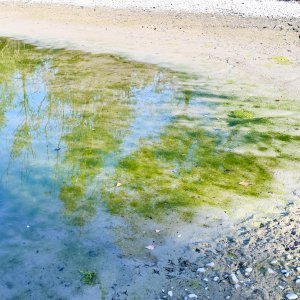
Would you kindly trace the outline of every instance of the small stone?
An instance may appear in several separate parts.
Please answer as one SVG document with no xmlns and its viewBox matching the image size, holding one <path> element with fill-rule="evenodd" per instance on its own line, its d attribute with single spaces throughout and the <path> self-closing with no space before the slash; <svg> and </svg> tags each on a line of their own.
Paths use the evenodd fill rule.
<svg viewBox="0 0 300 300">
<path fill-rule="evenodd" d="M 273 269 L 269 268 L 267 270 L 268 274 L 275 274 L 275 271 Z"/>
<path fill-rule="evenodd" d="M 194 299 L 198 298 L 196 294 L 189 294 L 188 297 L 190 299 Z"/>
<path fill-rule="evenodd" d="M 206 269 L 204 268 L 198 268 L 197 271 L 197 273 L 202 273 L 206 272 Z"/>
<path fill-rule="evenodd" d="M 210 280 L 208 278 L 204 278 L 203 281 L 208 282 Z"/>
<path fill-rule="evenodd" d="M 277 264 L 277 260 L 273 260 L 269 263 L 272 265 L 276 265 Z"/>
<path fill-rule="evenodd" d="M 293 300 L 298 299 L 298 295 L 294 293 L 290 293 L 286 294 L 286 299 L 291 300 Z"/>
<path fill-rule="evenodd" d="M 213 282 L 214 280 L 215 282 L 219 280 L 219 278 L 220 277 L 216 276 L 213 278 Z"/>
<path fill-rule="evenodd" d="M 248 276 L 253 270 L 253 268 L 249 268 L 251 267 L 245 269 L 245 275 Z"/>
<path fill-rule="evenodd" d="M 285 269 L 282 269 L 281 272 L 283 274 L 285 274 L 289 272 Z"/>
<path fill-rule="evenodd" d="M 229 300 L 230 298 L 230 296 L 226 296 L 226 298 L 224 299 Z"/>
<path fill-rule="evenodd" d="M 155 249 L 155 246 L 153 245 L 149 245 L 145 247 L 146 249 L 151 250 L 151 251 Z"/>
<path fill-rule="evenodd" d="M 206 266 L 207 267 L 214 267 L 215 266 L 214 262 L 209 262 L 211 263 L 207 263 Z"/>
<path fill-rule="evenodd" d="M 300 273 L 300 267 L 296 267 L 296 272 Z"/>
<path fill-rule="evenodd" d="M 229 281 L 231 284 L 236 285 L 239 281 L 235 274 L 233 273 L 229 275 Z"/>
<path fill-rule="evenodd" d="M 293 259 L 293 256 L 289 254 L 286 255 L 286 260 L 288 260 L 288 261 Z"/>
<path fill-rule="evenodd" d="M 300 285 L 300 279 L 296 279 L 295 283 L 298 285 Z"/>
<path fill-rule="evenodd" d="M 173 297 L 173 292 L 172 291 L 168 291 L 168 295 L 169 297 Z"/>
</svg>

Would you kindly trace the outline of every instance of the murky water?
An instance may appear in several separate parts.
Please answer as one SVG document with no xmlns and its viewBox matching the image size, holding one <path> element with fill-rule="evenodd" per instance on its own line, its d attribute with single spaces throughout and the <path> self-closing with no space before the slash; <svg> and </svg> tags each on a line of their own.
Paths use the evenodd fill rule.
<svg viewBox="0 0 300 300">
<path fill-rule="evenodd" d="M 230 210 L 237 201 L 249 203 L 272 198 L 276 195 L 284 195 L 288 190 L 280 173 L 298 170 L 300 155 L 300 108 L 297 99 L 286 99 L 282 96 L 262 97 L 245 93 L 242 97 L 236 93 L 222 93 L 215 88 L 210 90 L 205 79 L 195 78 L 151 65 L 142 64 L 107 55 L 93 55 L 74 51 L 41 49 L 12 40 L 0 39 L 0 213 L 1 217 L 0 236 L 0 287 L 2 299 L 77 299 L 124 298 L 137 299 L 155 294 L 155 288 L 162 284 L 161 278 L 153 279 L 151 273 L 141 267 L 149 262 L 155 263 L 162 253 L 150 257 L 144 246 L 152 242 L 150 234 L 144 232 L 155 225 L 172 227 L 168 222 L 192 222 L 200 209 L 206 205 L 215 206 L 223 210 Z M 163 237 L 156 238 L 156 243 L 164 244 Z M 227 90 L 232 88 L 233 82 L 227 82 Z M 92 275 L 90 282 L 83 274 Z"/>
</svg>

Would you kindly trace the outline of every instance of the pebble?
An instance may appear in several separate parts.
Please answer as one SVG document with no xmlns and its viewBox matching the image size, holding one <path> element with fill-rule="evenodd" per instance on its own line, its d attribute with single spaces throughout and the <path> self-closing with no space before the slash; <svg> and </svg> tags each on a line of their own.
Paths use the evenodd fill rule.
<svg viewBox="0 0 300 300">
<path fill-rule="evenodd" d="M 206 266 L 207 267 L 214 267 L 215 266 L 214 262 L 209 262 L 211 263 L 207 263 Z"/>
<path fill-rule="evenodd" d="M 300 267 L 296 267 L 296 270 L 299 274 L 300 272 Z"/>
<path fill-rule="evenodd" d="M 190 299 L 194 299 L 199 297 L 195 294 L 189 294 L 188 297 Z"/>
<path fill-rule="evenodd" d="M 245 269 L 245 275 L 248 276 L 253 270 L 253 268 L 249 268 L 251 267 Z"/>
<path fill-rule="evenodd" d="M 229 281 L 231 284 L 236 285 L 239 281 L 235 274 L 233 273 L 229 275 Z"/>
<path fill-rule="evenodd" d="M 275 274 L 275 271 L 273 269 L 269 268 L 267 270 L 268 274 Z"/>
<path fill-rule="evenodd" d="M 199 273 L 203 273 L 207 270 L 204 268 L 198 268 L 197 271 Z"/>
<path fill-rule="evenodd" d="M 172 291 L 168 291 L 168 296 L 173 297 L 173 292 Z"/>
<path fill-rule="evenodd" d="M 286 299 L 291 300 L 293 300 L 298 299 L 298 295 L 294 293 L 290 293 L 286 294 Z"/>
<path fill-rule="evenodd" d="M 213 282 L 214 280 L 215 282 L 219 280 L 219 278 L 220 277 L 216 276 L 213 278 Z"/>
<path fill-rule="evenodd" d="M 208 278 L 204 278 L 203 281 L 208 282 L 210 280 Z"/>
<path fill-rule="evenodd" d="M 300 285 L 300 279 L 296 279 L 295 283 L 298 285 Z"/>
<path fill-rule="evenodd" d="M 277 260 L 273 260 L 269 263 L 272 265 L 276 265 L 277 264 Z"/>
<path fill-rule="evenodd" d="M 283 274 L 285 274 L 289 272 L 285 269 L 282 269 L 281 272 Z"/>
<path fill-rule="evenodd" d="M 293 259 L 293 256 L 289 254 L 286 255 L 286 260 L 288 260 L 288 261 Z"/>
</svg>

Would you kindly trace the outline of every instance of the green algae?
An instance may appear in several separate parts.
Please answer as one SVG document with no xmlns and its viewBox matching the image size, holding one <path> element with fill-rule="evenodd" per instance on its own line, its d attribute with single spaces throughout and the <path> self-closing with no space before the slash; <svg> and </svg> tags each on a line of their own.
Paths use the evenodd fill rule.
<svg viewBox="0 0 300 300">
<path fill-rule="evenodd" d="M 81 279 L 84 284 L 91 285 L 95 285 L 97 280 L 97 274 L 93 271 L 81 270 L 80 273 L 82 276 L 82 278 Z"/>
<path fill-rule="evenodd" d="M 276 64 L 285 65 L 289 65 L 293 63 L 290 59 L 284 56 L 273 56 L 272 59 Z"/>
<path fill-rule="evenodd" d="M 185 208 L 208 204 L 214 206 L 226 207 L 234 194 L 245 196 L 258 197 L 264 197 L 266 189 L 272 178 L 271 169 L 275 162 L 271 157 L 256 157 L 251 154 L 241 154 L 219 148 L 220 138 L 193 124 L 182 124 L 181 119 L 177 119 L 169 125 L 161 136 L 160 141 L 149 146 L 142 147 L 136 152 L 120 161 L 116 174 L 116 178 L 125 184 L 119 188 L 102 190 L 109 209 L 113 213 L 123 213 L 133 201 L 131 209 L 147 217 L 155 218 L 174 211 L 181 212 Z M 238 184 L 242 181 L 247 181 L 251 183 L 247 188 Z"/>
</svg>

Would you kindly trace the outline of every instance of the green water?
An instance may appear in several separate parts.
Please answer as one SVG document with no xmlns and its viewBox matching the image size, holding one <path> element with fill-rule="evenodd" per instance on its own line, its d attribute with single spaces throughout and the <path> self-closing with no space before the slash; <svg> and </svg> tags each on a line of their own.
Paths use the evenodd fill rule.
<svg viewBox="0 0 300 300">
<path fill-rule="evenodd" d="M 209 89 L 204 80 L 155 66 L 132 62 L 111 55 L 93 55 L 75 51 L 42 49 L 16 41 L 0 39 L 0 207 L 1 219 L 0 236 L 1 288 L 5 299 L 40 299 L 44 297 L 69 299 L 82 292 L 87 281 L 80 281 L 81 273 L 95 272 L 99 278 L 94 283 L 104 282 L 100 289 L 102 294 L 107 285 L 123 281 L 117 277 L 127 275 L 130 282 L 132 265 L 125 265 L 118 276 L 117 271 L 124 262 L 119 257 L 120 249 L 116 246 L 115 239 L 105 228 L 117 226 L 137 217 L 162 222 L 167 215 L 174 214 L 191 223 L 196 210 L 206 205 L 228 208 L 236 197 L 248 202 L 272 197 L 272 193 L 283 193 L 274 176 L 274 171 L 281 168 L 286 169 L 299 163 L 300 135 L 299 107 L 297 99 L 290 99 L 231 94 Z M 108 260 L 114 272 L 103 269 Z"/>
</svg>

